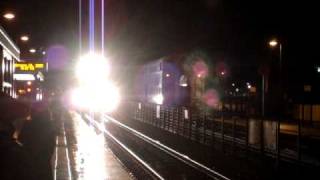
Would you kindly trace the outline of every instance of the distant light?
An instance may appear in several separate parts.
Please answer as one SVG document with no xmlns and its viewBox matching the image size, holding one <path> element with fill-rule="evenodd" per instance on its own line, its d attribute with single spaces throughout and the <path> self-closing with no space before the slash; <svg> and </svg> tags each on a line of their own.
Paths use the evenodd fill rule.
<svg viewBox="0 0 320 180">
<path fill-rule="evenodd" d="M 277 40 L 271 40 L 269 43 L 270 46 L 273 47 L 277 46 L 278 44 Z"/>
<path fill-rule="evenodd" d="M 239 92 L 239 88 L 236 88 L 235 91 L 238 92 Z"/>
<path fill-rule="evenodd" d="M 169 75 L 167 72 L 166 77 L 170 77 L 170 73 Z"/>
<path fill-rule="evenodd" d="M 320 73 L 320 66 L 318 67 L 317 68 L 317 72 Z"/>
<path fill-rule="evenodd" d="M 42 54 L 45 55 L 46 55 L 46 51 L 43 51 Z"/>
<path fill-rule="evenodd" d="M 225 73 L 223 70 L 221 73 L 222 76 L 226 74 Z"/>
<path fill-rule="evenodd" d="M 20 40 L 25 42 L 29 40 L 29 37 L 25 35 L 23 37 L 22 35 L 20 39 L 22 39 Z"/>
<path fill-rule="evenodd" d="M 251 89 L 252 86 L 251 85 L 247 85 L 248 89 Z"/>
<path fill-rule="evenodd" d="M 9 20 L 11 20 L 15 18 L 15 15 L 12 13 L 7 13 L 3 15 L 3 17 Z"/>
<path fill-rule="evenodd" d="M 19 89 L 18 92 L 20 94 L 25 94 L 27 92 L 23 89 Z"/>
<path fill-rule="evenodd" d="M 27 84 L 28 85 L 30 86 L 32 83 L 31 81 L 28 81 Z"/>
<path fill-rule="evenodd" d="M 201 78 L 201 74 L 198 74 L 197 77 L 200 78 Z"/>
<path fill-rule="evenodd" d="M 156 104 L 160 104 L 160 106 L 163 102 L 163 98 L 164 99 L 162 94 L 157 94 L 159 95 L 155 95 L 153 98 L 153 100 Z"/>
<path fill-rule="evenodd" d="M 31 88 L 27 88 L 27 92 L 31 92 L 32 91 Z"/>
<path fill-rule="evenodd" d="M 31 53 L 36 53 L 36 49 L 33 48 L 28 51 Z"/>
<path fill-rule="evenodd" d="M 233 88 L 235 85 L 235 83 L 232 83 Z"/>
</svg>

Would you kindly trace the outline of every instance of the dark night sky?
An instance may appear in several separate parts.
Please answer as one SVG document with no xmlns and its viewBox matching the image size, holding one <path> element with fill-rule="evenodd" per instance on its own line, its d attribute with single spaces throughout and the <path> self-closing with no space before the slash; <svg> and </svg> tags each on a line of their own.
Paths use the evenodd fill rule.
<svg viewBox="0 0 320 180">
<path fill-rule="evenodd" d="M 166 55 L 182 51 L 189 51 L 195 49 L 202 49 L 213 55 L 217 54 L 224 59 L 239 63 L 246 63 L 257 62 L 263 57 L 267 57 L 270 51 L 267 45 L 268 38 L 277 37 L 283 42 L 284 50 L 284 59 L 294 64 L 317 62 L 319 58 L 315 44 L 319 39 L 319 34 L 316 26 L 318 18 L 313 4 L 301 1 L 293 2 L 275 0 L 261 1 L 253 1 L 193 0 L 163 0 L 159 1 L 141 0 L 106 0 L 106 19 L 107 41 L 110 54 L 130 62 L 151 60 Z M 32 37 L 30 44 L 36 47 L 42 46 L 46 47 L 56 44 L 61 44 L 69 48 L 71 54 L 76 54 L 78 39 L 77 0 L 0 0 L 0 12 L 11 10 L 17 12 L 17 19 L 13 22 L 4 22 L 2 18 L 0 22 L 10 33 L 15 35 L 26 32 Z"/>
</svg>

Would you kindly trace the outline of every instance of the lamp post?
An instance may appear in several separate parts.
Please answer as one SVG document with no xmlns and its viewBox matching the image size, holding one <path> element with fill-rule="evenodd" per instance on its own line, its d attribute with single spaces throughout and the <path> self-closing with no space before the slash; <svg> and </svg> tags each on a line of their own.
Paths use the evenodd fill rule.
<svg viewBox="0 0 320 180">
<path fill-rule="evenodd" d="M 279 71 L 280 91 L 280 102 L 282 107 L 283 99 L 282 82 L 282 44 L 275 39 L 274 39 L 269 42 L 270 47 L 273 48 L 277 47 L 279 44 Z M 277 120 L 277 129 L 276 133 L 277 133 L 276 137 L 277 137 L 276 141 L 277 153 L 277 165 L 279 165 L 280 153 L 279 141 L 280 133 L 280 121 L 278 117 Z M 263 93 L 264 95 L 264 91 L 263 89 Z M 264 88 L 264 83 L 263 86 Z"/>
<path fill-rule="evenodd" d="M 277 41 L 277 40 L 274 39 L 270 41 L 269 44 L 271 48 L 274 48 L 278 46 L 279 44 L 279 60 L 280 74 L 281 76 L 282 68 L 282 44 Z"/>
</svg>

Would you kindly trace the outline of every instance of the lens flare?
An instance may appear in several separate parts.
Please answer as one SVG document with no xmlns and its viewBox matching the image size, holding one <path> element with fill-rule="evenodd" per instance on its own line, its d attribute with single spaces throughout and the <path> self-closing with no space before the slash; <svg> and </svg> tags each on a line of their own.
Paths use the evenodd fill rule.
<svg viewBox="0 0 320 180">
<path fill-rule="evenodd" d="M 214 108 L 218 106 L 219 100 L 219 95 L 217 91 L 213 89 L 209 89 L 211 90 L 206 91 L 203 96 L 203 102 L 208 106 Z"/>
<path fill-rule="evenodd" d="M 204 61 L 200 60 L 196 62 L 195 63 L 192 68 L 193 69 L 193 73 L 199 78 L 202 78 L 200 77 L 204 78 L 208 76 L 208 67 Z"/>
</svg>

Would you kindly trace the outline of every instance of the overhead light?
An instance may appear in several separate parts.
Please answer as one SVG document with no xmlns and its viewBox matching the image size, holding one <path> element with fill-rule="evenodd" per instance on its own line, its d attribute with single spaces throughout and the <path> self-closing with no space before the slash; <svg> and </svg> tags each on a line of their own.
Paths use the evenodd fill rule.
<svg viewBox="0 0 320 180">
<path fill-rule="evenodd" d="M 35 53 L 36 51 L 36 49 L 32 48 L 28 51 L 31 53 Z"/>
<path fill-rule="evenodd" d="M 7 13 L 3 15 L 4 18 L 10 20 L 11 20 L 15 18 L 15 15 L 12 13 Z"/>
<path fill-rule="evenodd" d="M 273 47 L 277 46 L 278 45 L 278 41 L 276 40 L 271 40 L 269 43 L 270 46 Z"/>
<path fill-rule="evenodd" d="M 22 35 L 20 39 L 22 39 L 20 40 L 25 42 L 29 40 L 29 37 L 25 35 L 23 37 Z"/>
</svg>

